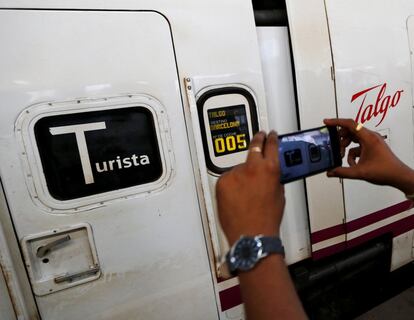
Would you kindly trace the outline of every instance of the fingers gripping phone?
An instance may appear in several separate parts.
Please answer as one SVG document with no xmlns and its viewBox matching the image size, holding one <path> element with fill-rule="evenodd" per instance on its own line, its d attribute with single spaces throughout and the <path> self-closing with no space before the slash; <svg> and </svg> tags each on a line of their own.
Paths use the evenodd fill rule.
<svg viewBox="0 0 414 320">
<path fill-rule="evenodd" d="M 336 127 L 326 127 L 326 126 L 283 135 L 279 136 L 279 159 L 281 171 L 281 182 L 283 184 L 329 170 L 335 167 L 342 165 L 342 159 L 340 153 L 340 142 L 338 132 Z"/>
</svg>

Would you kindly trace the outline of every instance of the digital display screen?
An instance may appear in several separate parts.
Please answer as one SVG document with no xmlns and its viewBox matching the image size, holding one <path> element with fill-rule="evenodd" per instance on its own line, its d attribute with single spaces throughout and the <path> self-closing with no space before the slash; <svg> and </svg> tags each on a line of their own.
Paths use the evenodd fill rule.
<svg viewBox="0 0 414 320">
<path fill-rule="evenodd" d="M 334 166 L 334 160 L 330 138 L 329 130 L 325 127 L 320 129 L 279 136 L 279 156 L 281 171 L 281 182 L 283 183 L 287 182 L 311 175 L 311 174 L 324 171 Z"/>
<path fill-rule="evenodd" d="M 250 141 L 249 128 L 245 105 L 236 105 L 232 106 L 228 106 L 219 108 L 211 109 L 207 111 L 214 153 L 216 157 L 218 157 L 234 153 L 247 150 L 249 141 Z"/>
</svg>

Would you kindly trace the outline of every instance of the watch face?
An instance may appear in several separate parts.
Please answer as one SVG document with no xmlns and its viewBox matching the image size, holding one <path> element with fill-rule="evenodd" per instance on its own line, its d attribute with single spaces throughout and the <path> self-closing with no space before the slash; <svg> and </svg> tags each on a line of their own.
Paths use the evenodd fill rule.
<svg viewBox="0 0 414 320">
<path fill-rule="evenodd" d="M 233 255 L 235 263 L 235 267 L 240 270 L 245 271 L 253 268 L 256 263 L 257 262 L 262 251 L 262 242 L 253 238 L 242 238 L 236 245 L 234 249 Z"/>
</svg>

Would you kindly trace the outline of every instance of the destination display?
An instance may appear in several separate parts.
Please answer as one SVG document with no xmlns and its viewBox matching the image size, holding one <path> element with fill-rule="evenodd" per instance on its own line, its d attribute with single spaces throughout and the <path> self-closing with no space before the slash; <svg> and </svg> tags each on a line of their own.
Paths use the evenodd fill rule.
<svg viewBox="0 0 414 320">
<path fill-rule="evenodd" d="M 258 130 L 258 124 L 255 100 L 251 93 L 244 88 L 236 87 L 220 87 L 205 92 L 197 99 L 197 105 L 206 163 L 209 173 L 215 175 L 220 174 L 245 161 L 248 151 L 248 147 L 251 139 Z"/>
<path fill-rule="evenodd" d="M 227 155 L 238 152 L 247 150 L 249 140 L 250 142 L 249 127 L 245 105 L 235 105 L 233 106 L 228 106 L 220 108 L 210 109 L 208 111 L 208 119 L 214 153 L 216 157 Z"/>
</svg>

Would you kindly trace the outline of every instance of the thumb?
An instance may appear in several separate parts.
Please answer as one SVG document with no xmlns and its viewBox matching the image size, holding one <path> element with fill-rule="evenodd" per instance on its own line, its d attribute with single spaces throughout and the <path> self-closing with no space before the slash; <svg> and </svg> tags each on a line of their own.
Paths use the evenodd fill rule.
<svg viewBox="0 0 414 320">
<path fill-rule="evenodd" d="M 327 172 L 327 176 L 330 177 L 335 177 L 352 179 L 356 179 L 360 178 L 360 177 L 355 167 L 337 167 Z"/>
</svg>

